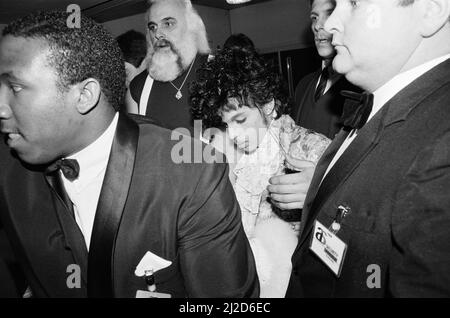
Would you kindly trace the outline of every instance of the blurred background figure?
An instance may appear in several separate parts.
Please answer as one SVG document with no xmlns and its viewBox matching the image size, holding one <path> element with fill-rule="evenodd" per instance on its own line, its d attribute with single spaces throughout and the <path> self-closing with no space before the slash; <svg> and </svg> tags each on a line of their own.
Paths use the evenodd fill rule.
<svg viewBox="0 0 450 318">
<path fill-rule="evenodd" d="M 249 37 L 242 33 L 237 33 L 239 34 L 233 34 L 229 37 L 227 39 L 224 44 L 223 48 L 248 50 L 247 51 L 256 53 L 256 49 L 254 44 L 252 40 Z"/>
<path fill-rule="evenodd" d="M 144 34 L 134 30 L 130 30 L 118 36 L 116 39 L 122 52 L 125 61 L 126 79 L 126 83 L 127 89 L 131 81 L 135 76 L 145 70 L 146 66 L 144 61 L 147 53 L 147 46 L 146 39 Z"/>
<path fill-rule="evenodd" d="M 194 119 L 201 119 L 204 128 L 210 128 L 205 131 L 205 138 L 209 140 L 214 147 L 225 154 L 230 165 L 230 179 L 241 209 L 243 226 L 248 237 L 254 254 L 261 287 L 261 297 L 284 297 L 291 270 L 291 256 L 297 244 L 298 222 L 288 222 L 282 219 L 275 213 L 266 189 L 272 176 L 285 173 L 285 168 L 294 169 L 290 162 L 302 163 L 306 166 L 313 168 L 330 141 L 326 137 L 295 125 L 291 117 L 285 114 L 288 107 L 287 96 L 284 83 L 278 73 L 268 66 L 262 58 L 250 50 L 234 46 L 220 51 L 198 71 L 198 79 L 191 87 L 191 108 Z M 305 187 L 309 186 L 309 178 L 305 183 Z"/>
</svg>

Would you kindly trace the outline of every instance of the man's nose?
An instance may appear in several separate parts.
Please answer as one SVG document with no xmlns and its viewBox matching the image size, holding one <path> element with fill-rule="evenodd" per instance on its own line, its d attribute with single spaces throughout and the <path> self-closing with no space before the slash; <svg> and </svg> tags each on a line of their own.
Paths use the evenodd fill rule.
<svg viewBox="0 0 450 318">
<path fill-rule="evenodd" d="M 338 10 L 335 8 L 331 15 L 327 18 L 325 22 L 323 27 L 325 31 L 331 34 L 334 34 L 342 30 L 342 27 L 339 19 Z"/>
<path fill-rule="evenodd" d="M 10 107 L 5 103 L 2 101 L 0 101 L 0 119 L 8 119 L 12 117 L 12 111 Z"/>
<path fill-rule="evenodd" d="M 163 32 L 159 27 L 155 33 L 155 38 L 158 40 L 165 39 L 166 36 L 164 32 Z"/>
<path fill-rule="evenodd" d="M 242 133 L 242 129 L 236 125 L 234 124 L 228 124 L 228 127 L 227 132 L 230 139 L 234 142 L 235 142 L 236 138 Z"/>
<path fill-rule="evenodd" d="M 0 119 L 8 119 L 12 117 L 12 112 L 11 108 L 8 104 L 5 97 L 5 93 L 4 88 L 3 90 L 0 84 Z"/>
<path fill-rule="evenodd" d="M 325 20 L 321 18 L 319 20 L 319 17 L 313 25 L 314 30 L 315 32 L 319 32 L 320 30 L 324 28 L 324 24 Z"/>
</svg>

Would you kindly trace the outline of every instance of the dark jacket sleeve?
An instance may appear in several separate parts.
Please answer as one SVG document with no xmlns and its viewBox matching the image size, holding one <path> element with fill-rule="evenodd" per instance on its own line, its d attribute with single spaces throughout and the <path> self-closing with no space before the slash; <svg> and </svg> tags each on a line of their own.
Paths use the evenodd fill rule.
<svg viewBox="0 0 450 318">
<path fill-rule="evenodd" d="M 201 175 L 195 186 L 193 194 L 180 217 L 179 225 L 180 263 L 181 269 L 185 279 L 185 284 L 189 297 L 259 297 L 259 285 L 253 256 L 246 236 L 242 226 L 239 206 L 228 178 L 228 166 L 225 162 L 221 164 L 203 164 Z"/>
<path fill-rule="evenodd" d="M 450 132 L 447 132 L 426 148 L 418 155 L 405 177 L 403 184 L 398 193 L 392 218 L 393 246 L 389 275 L 390 292 L 396 297 L 450 297 L 450 291 L 450 147 Z"/>
<path fill-rule="evenodd" d="M 0 298 L 4 298 L 21 297 L 23 292 L 25 288 L 25 281 L 18 264 L 16 261 L 11 248 L 5 232 L 0 221 Z"/>
<path fill-rule="evenodd" d="M 2 219 L 4 213 L 7 213 L 7 209 L 4 195 L 6 184 L 5 172 L 9 170 L 10 157 L 9 150 L 3 143 L 0 146 L 0 298 L 13 297 L 21 297 L 22 293 L 25 289 L 25 280 L 14 254 L 3 224 Z M 0 139 L 4 136 L 0 134 Z"/>
</svg>

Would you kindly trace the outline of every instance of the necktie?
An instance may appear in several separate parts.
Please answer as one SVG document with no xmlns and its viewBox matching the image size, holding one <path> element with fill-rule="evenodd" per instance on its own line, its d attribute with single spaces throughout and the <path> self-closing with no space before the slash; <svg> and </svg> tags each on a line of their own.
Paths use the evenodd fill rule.
<svg viewBox="0 0 450 318">
<path fill-rule="evenodd" d="M 60 169 L 65 177 L 69 180 L 74 180 L 78 177 L 79 171 L 79 165 L 77 161 L 73 159 L 60 159 L 55 162 L 48 167 L 45 171 L 45 176 L 48 182 L 62 200 L 73 217 L 75 218 L 73 204 L 68 195 L 65 189 L 63 181 L 60 174 L 58 173 Z"/>
<path fill-rule="evenodd" d="M 343 126 L 353 129 L 361 129 L 367 121 L 368 118 L 372 110 L 373 102 L 373 94 L 365 92 L 361 93 L 357 93 L 349 91 L 341 91 L 341 95 L 347 97 L 343 107 L 343 113 L 341 119 Z"/>
<path fill-rule="evenodd" d="M 327 86 L 327 82 L 329 78 L 330 74 L 330 66 L 327 66 L 322 70 L 319 82 L 315 92 L 314 99 L 315 102 L 317 102 L 319 98 L 323 95 L 324 95 L 326 86 Z"/>
</svg>

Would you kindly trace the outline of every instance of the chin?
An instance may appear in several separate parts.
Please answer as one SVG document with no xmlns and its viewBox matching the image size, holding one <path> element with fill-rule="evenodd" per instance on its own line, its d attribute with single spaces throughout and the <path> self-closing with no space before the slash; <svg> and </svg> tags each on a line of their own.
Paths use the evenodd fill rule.
<svg viewBox="0 0 450 318">
<path fill-rule="evenodd" d="M 347 75 L 352 69 L 352 64 L 347 57 L 340 54 L 339 54 L 334 57 L 332 64 L 335 71 L 340 74 Z"/>
<path fill-rule="evenodd" d="M 40 154 L 40 153 L 21 151 L 17 149 L 13 149 L 12 152 L 13 150 L 14 155 L 18 157 L 21 161 L 27 164 L 35 166 L 40 165 L 46 165 L 51 163 L 56 160 L 54 159 L 56 158 L 51 158 L 47 155 Z"/>
<path fill-rule="evenodd" d="M 319 56 L 323 59 L 332 59 L 335 54 L 334 48 L 330 45 L 329 47 L 318 47 L 317 49 Z"/>
</svg>

